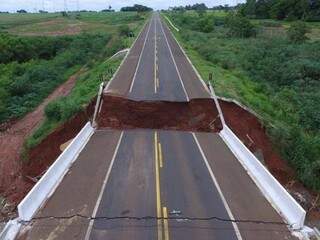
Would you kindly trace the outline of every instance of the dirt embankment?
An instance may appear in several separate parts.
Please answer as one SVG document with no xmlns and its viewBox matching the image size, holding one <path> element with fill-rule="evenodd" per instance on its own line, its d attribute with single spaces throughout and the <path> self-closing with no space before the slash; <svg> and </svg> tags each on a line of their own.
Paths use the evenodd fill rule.
<svg viewBox="0 0 320 240">
<path fill-rule="evenodd" d="M 9 203 L 5 206 L 0 201 L 0 220 L 2 215 L 1 213 L 10 211 L 15 205 L 24 195 L 32 185 L 32 184 L 27 181 L 22 173 L 22 163 L 20 159 L 20 156 L 24 141 L 41 123 L 44 119 L 44 110 L 46 105 L 51 101 L 59 97 L 68 95 L 74 86 L 78 75 L 80 72 L 70 77 L 65 83 L 60 86 L 51 94 L 33 111 L 21 119 L 4 124 L 0 125 L 0 196 L 5 197 Z"/>
<path fill-rule="evenodd" d="M 103 102 L 98 121 L 99 128 L 129 129 L 140 128 L 172 130 L 191 131 L 214 132 L 219 132 L 222 128 L 221 122 L 213 100 L 211 99 L 194 99 L 187 103 L 187 102 L 145 101 L 135 101 L 119 97 L 105 95 L 103 98 Z"/>
<path fill-rule="evenodd" d="M 138 128 L 144 128 L 174 130 L 193 131 L 216 132 L 220 131 L 222 127 L 214 102 L 210 99 L 197 99 L 187 103 L 161 102 L 147 102 L 143 101 L 139 102 L 112 96 L 104 96 L 104 100 L 98 120 L 99 128 L 129 129 Z M 317 195 L 305 188 L 296 179 L 294 172 L 275 150 L 269 138 L 266 133 L 265 129 L 256 117 L 234 103 L 220 101 L 224 114 L 227 123 L 231 128 L 253 153 L 258 154 L 270 171 L 291 193 L 302 205 L 308 212 L 308 217 L 309 223 L 317 222 L 320 216 L 320 210 L 316 205 Z M 14 173 L 11 179 L 7 179 L 7 184 L 5 190 L 6 196 L 15 203 L 21 200 L 35 183 L 25 176 L 35 177 L 41 175 L 54 161 L 58 157 L 61 152 L 60 145 L 66 142 L 75 136 L 85 124 L 92 115 L 95 101 L 92 101 L 88 108 L 63 125 L 58 128 L 45 139 L 36 147 L 28 153 L 30 161 L 27 165 L 22 165 L 17 161 L 12 162 L 19 167 L 11 169 L 7 166 L 7 176 L 12 172 Z M 15 149 L 14 142 L 9 142 L 8 148 Z M 18 160 L 18 154 L 11 152 L 5 154 L 12 154 Z"/>
<path fill-rule="evenodd" d="M 59 127 L 46 138 L 38 145 L 34 148 L 29 151 L 27 158 L 30 159 L 30 163 L 22 165 L 22 174 L 25 176 L 30 176 L 35 177 L 42 173 L 46 171 L 57 158 L 61 154 L 61 150 L 60 148 L 61 144 L 65 143 L 72 139 L 77 135 L 87 122 L 91 120 L 93 113 L 95 101 L 94 99 L 88 106 L 85 110 L 79 113 L 71 119 Z"/>
<path fill-rule="evenodd" d="M 288 163 L 282 159 L 275 149 L 270 139 L 266 133 L 266 130 L 259 120 L 252 114 L 235 104 L 230 102 L 220 101 L 221 107 L 223 111 L 225 118 L 227 124 L 236 134 L 242 141 L 254 154 L 259 155 L 264 164 L 278 181 L 282 184 L 303 207 L 307 212 L 307 222 L 313 225 L 318 225 L 320 217 L 319 194 L 311 191 L 304 187 L 298 180 L 293 169 L 289 167 Z"/>
</svg>

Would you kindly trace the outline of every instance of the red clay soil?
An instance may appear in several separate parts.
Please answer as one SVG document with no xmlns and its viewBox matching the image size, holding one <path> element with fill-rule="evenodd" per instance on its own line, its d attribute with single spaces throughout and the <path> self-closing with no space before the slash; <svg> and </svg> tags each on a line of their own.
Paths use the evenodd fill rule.
<svg viewBox="0 0 320 240">
<path fill-rule="evenodd" d="M 115 96 L 105 95 L 104 94 L 102 108 L 98 120 L 98 124 L 99 128 L 129 129 L 140 128 L 172 130 L 194 131 L 209 132 L 219 132 L 222 128 L 222 127 L 213 99 L 194 99 L 188 102 L 145 101 L 135 101 Z"/>
<path fill-rule="evenodd" d="M 59 127 L 53 132 L 49 135 L 39 144 L 28 152 L 27 159 L 32 160 L 27 164 L 22 165 L 22 174 L 25 176 L 30 176 L 35 177 L 47 170 L 50 166 L 57 158 L 61 154 L 61 150 L 60 148 L 61 144 L 65 143 L 76 136 L 88 121 L 90 121 L 93 114 L 95 99 L 87 106 L 86 110 L 79 113 L 74 117 Z"/>
<path fill-rule="evenodd" d="M 291 194 L 304 208 L 307 212 L 307 219 L 308 223 L 315 225 L 319 224 L 320 214 L 320 209 L 317 203 L 319 195 L 305 188 L 296 178 L 294 170 L 288 166 L 287 162 L 283 160 L 274 148 L 270 139 L 266 133 L 265 129 L 258 119 L 252 114 L 235 104 L 230 102 L 220 101 L 221 107 L 227 124 L 236 134 L 250 150 L 254 153 L 260 150 L 263 155 L 265 165 L 273 175 Z"/>
<path fill-rule="evenodd" d="M 10 203 L 15 204 L 20 200 L 33 184 L 25 181 L 25 179 L 21 173 L 22 167 L 20 156 L 23 144 L 27 136 L 31 134 L 41 123 L 44 118 L 44 108 L 49 102 L 59 97 L 68 95 L 74 86 L 79 72 L 69 78 L 65 83 L 60 86 L 51 94 L 33 111 L 21 119 L 10 123 L 12 124 L 2 124 L 0 131 L 0 195 L 6 198 Z M 0 219 L 1 217 L 1 211 L 0 213 Z"/>
<path fill-rule="evenodd" d="M 136 128 L 147 128 L 173 130 L 217 132 L 222 128 L 214 103 L 211 99 L 199 99 L 193 100 L 189 103 L 159 102 L 149 102 L 143 101 L 139 102 L 112 96 L 104 96 L 102 107 L 98 120 L 99 128 L 131 129 Z M 5 161 L 2 158 L 0 163 L 5 162 L 5 168 L 1 168 L 1 184 L 0 193 L 5 195 L 10 201 L 17 203 L 24 197 L 34 184 L 26 176 L 36 177 L 47 169 L 61 153 L 60 145 L 68 141 L 76 135 L 92 115 L 95 100 L 91 102 L 86 110 L 58 128 L 45 139 L 36 147 L 29 152 L 28 156 L 31 161 L 26 165 L 19 164 L 19 155 L 24 139 L 37 125 L 43 118 L 43 107 L 41 117 L 37 116 L 38 121 L 24 120 L 26 125 L 30 121 L 31 127 L 23 128 L 24 124 L 19 122 L 15 124 L 4 133 L 7 137 L 0 136 L 0 155 L 11 157 Z M 261 151 L 264 159 L 264 163 L 270 171 L 290 192 L 303 206 L 308 212 L 308 223 L 317 224 L 320 217 L 319 207 L 313 204 L 317 199 L 317 195 L 306 188 L 296 180 L 295 173 L 281 157 L 277 154 L 263 126 L 256 117 L 236 104 L 223 101 L 220 102 L 227 123 L 237 135 L 249 148 L 252 152 Z M 21 131 L 13 131 L 15 125 L 20 126 Z"/>
</svg>

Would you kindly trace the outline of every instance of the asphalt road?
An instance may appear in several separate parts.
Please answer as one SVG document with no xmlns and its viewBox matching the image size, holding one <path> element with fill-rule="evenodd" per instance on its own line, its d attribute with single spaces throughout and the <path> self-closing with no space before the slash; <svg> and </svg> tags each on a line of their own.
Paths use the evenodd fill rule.
<svg viewBox="0 0 320 240">
<path fill-rule="evenodd" d="M 247 240 L 294 239 L 281 218 L 264 197 L 233 154 L 217 133 L 197 133 L 148 129 L 144 130 L 140 129 L 117 131 L 109 129 L 96 131 L 82 152 L 55 192 L 36 216 L 44 219 L 38 219 L 27 225 L 19 239 L 131 239 L 184 240 L 192 239 Z M 160 21 L 159 15 L 155 14 L 144 28 L 112 82 L 108 86 L 104 93 L 126 97 L 135 100 L 150 100 L 185 101 L 196 98 L 210 98 L 209 94 L 171 34 L 165 23 Z M 232 222 L 231 219 L 274 222 L 278 224 Z M 76 213 L 93 219 L 76 216 Z"/>
<path fill-rule="evenodd" d="M 105 94 L 120 96 L 134 100 L 141 101 L 153 101 L 157 100 L 179 102 L 185 102 L 191 99 L 204 98 L 210 98 L 210 95 L 203 83 L 199 79 L 186 58 L 164 22 L 162 22 L 159 15 L 155 14 L 145 27 L 137 39 L 123 64 L 125 66 L 135 66 L 135 68 L 121 68 L 114 79 L 105 90 Z"/>
</svg>

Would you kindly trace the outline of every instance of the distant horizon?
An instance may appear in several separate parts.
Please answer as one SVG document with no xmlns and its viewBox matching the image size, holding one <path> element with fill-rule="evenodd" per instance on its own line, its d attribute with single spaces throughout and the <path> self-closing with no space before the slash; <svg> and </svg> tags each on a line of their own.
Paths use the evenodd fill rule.
<svg viewBox="0 0 320 240">
<path fill-rule="evenodd" d="M 119 11 L 123 7 L 127 6 L 131 6 L 135 4 L 139 4 L 147 6 L 152 8 L 156 10 L 168 9 L 169 7 L 191 5 L 197 3 L 205 3 L 209 7 L 210 7 L 228 4 L 228 5 L 233 6 L 246 1 L 244 0 L 218 0 L 214 1 L 206 0 L 201 1 L 193 0 L 129 0 L 120 0 L 116 1 L 112 0 L 66 0 L 67 4 L 67 10 L 70 11 L 86 10 L 89 11 L 100 11 L 109 7 L 109 4 L 114 10 Z M 37 13 L 41 10 L 43 10 L 51 13 L 56 12 L 60 12 L 65 10 L 64 4 L 64 0 L 14 0 L 14 2 L 8 1 L 0 4 L 0 12 L 7 12 L 14 13 L 21 9 L 25 10 L 31 13 Z"/>
</svg>

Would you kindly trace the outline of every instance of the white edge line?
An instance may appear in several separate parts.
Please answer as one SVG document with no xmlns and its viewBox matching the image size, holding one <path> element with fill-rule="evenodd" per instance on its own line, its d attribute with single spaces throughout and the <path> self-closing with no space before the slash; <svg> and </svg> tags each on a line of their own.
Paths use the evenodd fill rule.
<svg viewBox="0 0 320 240">
<path fill-rule="evenodd" d="M 107 86 L 106 85 L 105 91 L 107 91 L 112 81 L 113 81 L 115 77 L 118 73 L 121 67 L 124 63 L 127 58 L 128 55 L 130 54 L 131 50 L 139 38 L 148 22 L 149 21 L 146 21 L 140 32 L 135 40 L 132 44 L 130 48 L 127 52 L 125 56 L 122 60 L 121 64 L 118 67 L 116 71 L 113 75 L 110 81 L 108 81 Z"/>
<path fill-rule="evenodd" d="M 177 43 L 179 47 L 187 59 L 188 61 L 191 65 L 194 71 L 201 82 L 206 91 L 210 94 L 210 92 L 206 84 L 205 83 L 205 82 L 201 76 L 198 71 L 193 64 L 183 48 L 182 47 L 179 42 L 174 35 L 173 33 L 172 35 L 173 37 Z M 166 16 L 163 17 L 167 18 Z"/>
<path fill-rule="evenodd" d="M 157 71 L 156 67 L 157 63 L 157 32 L 156 23 L 154 24 L 155 26 L 155 40 L 154 55 L 154 90 L 156 94 L 157 92 Z"/>
<path fill-rule="evenodd" d="M 214 175 L 211 167 L 205 155 L 195 134 L 196 133 L 192 133 L 194 139 L 199 149 L 203 159 L 209 172 L 211 177 L 218 192 L 220 196 L 226 210 L 231 220 L 235 220 L 235 219 L 229 206 L 224 196 L 217 180 Z M 238 227 L 236 223 L 234 222 L 232 222 L 235 232 L 236 235 L 238 240 L 243 240 Z"/>
<path fill-rule="evenodd" d="M 111 161 L 106 175 L 98 198 L 94 209 L 92 215 L 93 219 L 96 215 L 101 202 L 102 198 L 104 192 L 110 175 L 115 159 L 118 152 L 119 147 L 121 143 L 124 132 L 123 130 L 120 136 L 115 150 Z M 90 220 L 85 237 L 85 240 L 88 240 L 90 237 L 94 221 L 95 220 Z"/>
<path fill-rule="evenodd" d="M 190 99 L 189 98 L 183 82 L 178 68 L 175 60 L 170 46 L 168 42 L 168 40 L 163 28 L 161 18 L 160 20 L 160 25 L 166 41 L 168 47 L 170 52 L 170 54 L 173 60 L 177 73 L 183 89 L 186 96 L 188 103 Z"/>
<path fill-rule="evenodd" d="M 143 46 L 142 50 L 141 50 L 137 66 L 136 67 L 132 82 L 131 83 L 130 87 L 129 92 L 132 92 L 133 87 L 136 77 L 140 64 L 142 57 L 148 37 L 152 23 L 152 19 L 148 22 L 150 22 L 147 33 L 146 34 L 146 35 Z"/>
</svg>

